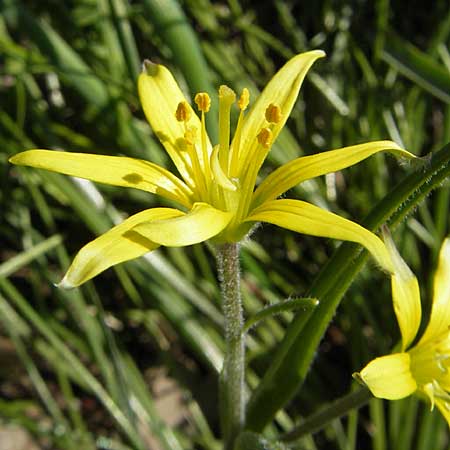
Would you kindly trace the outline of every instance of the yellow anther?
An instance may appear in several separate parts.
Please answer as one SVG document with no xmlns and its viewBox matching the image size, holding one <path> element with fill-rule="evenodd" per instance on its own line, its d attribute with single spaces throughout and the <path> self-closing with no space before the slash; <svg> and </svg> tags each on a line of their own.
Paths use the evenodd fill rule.
<svg viewBox="0 0 450 450">
<path fill-rule="evenodd" d="M 177 109 L 175 114 L 177 121 L 182 122 L 188 122 L 191 116 L 191 111 L 189 105 L 186 101 L 182 101 L 178 104 Z"/>
<path fill-rule="evenodd" d="M 197 106 L 200 111 L 205 113 L 209 111 L 211 105 L 211 101 L 210 97 L 208 93 L 202 92 L 196 94 L 194 100 Z"/>
<path fill-rule="evenodd" d="M 273 135 L 272 131 L 268 128 L 262 128 L 258 134 L 257 137 L 259 144 L 261 144 L 265 149 L 269 148 L 272 142 L 273 136 Z"/>
<path fill-rule="evenodd" d="M 242 91 L 241 95 L 238 102 L 238 105 L 241 111 L 243 111 L 248 107 L 250 99 L 250 94 L 248 89 L 246 88 L 245 87 Z"/>
<path fill-rule="evenodd" d="M 271 123 L 279 123 L 281 120 L 282 115 L 280 107 L 276 105 L 271 103 L 266 109 L 265 113 L 265 117 L 268 122 Z"/>
<path fill-rule="evenodd" d="M 225 85 L 221 85 L 219 88 L 219 100 L 224 101 L 227 103 L 229 102 L 230 104 L 234 102 L 236 97 L 235 93 L 232 89 Z"/>
</svg>

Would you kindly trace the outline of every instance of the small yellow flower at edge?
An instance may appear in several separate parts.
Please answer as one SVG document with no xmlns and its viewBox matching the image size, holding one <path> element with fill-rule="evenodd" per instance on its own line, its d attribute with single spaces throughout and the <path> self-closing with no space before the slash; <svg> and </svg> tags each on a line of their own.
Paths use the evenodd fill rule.
<svg viewBox="0 0 450 450">
<path fill-rule="evenodd" d="M 402 337 L 401 352 L 376 358 L 372 361 L 359 373 L 354 376 L 365 383 L 375 397 L 393 400 L 404 398 L 414 393 L 429 398 L 432 408 L 436 405 L 450 425 L 450 268 L 450 237 L 445 240 L 440 251 L 438 265 L 434 279 L 432 308 L 429 323 L 424 333 L 416 345 L 410 347 L 418 331 L 421 319 L 421 303 L 417 279 L 397 252 L 390 236 L 386 236 L 386 244 L 391 254 L 395 269 L 391 279 L 393 302 Z"/>
<path fill-rule="evenodd" d="M 211 99 L 207 93 L 199 93 L 194 97 L 200 118 L 185 98 L 173 76 L 166 67 L 146 61 L 138 81 L 139 95 L 146 117 L 177 169 L 179 176 L 151 162 L 132 158 L 43 150 L 29 150 L 13 156 L 9 161 L 15 164 L 45 169 L 102 183 L 139 189 L 162 196 L 176 203 L 178 208 L 152 208 L 134 215 L 83 247 L 78 253 L 59 286 L 66 287 L 78 286 L 111 266 L 140 256 L 161 246 L 186 246 L 211 239 L 216 243 L 237 242 L 243 239 L 257 222 L 267 222 L 301 233 L 356 242 L 364 246 L 370 251 L 381 267 L 390 272 L 392 268 L 390 257 L 381 239 L 357 224 L 303 201 L 277 198 L 282 194 L 303 181 L 351 166 L 375 153 L 385 150 L 397 155 L 412 158 L 411 154 L 390 141 L 376 141 L 298 158 L 275 170 L 255 189 L 258 172 L 293 108 L 306 73 L 315 61 L 324 56 L 324 52 L 316 50 L 294 56 L 276 73 L 248 112 L 250 97 L 246 88 L 239 97 L 227 85 L 219 88 L 219 142 L 213 146 L 206 131 L 205 116 L 210 109 Z M 236 104 L 240 111 L 234 136 L 230 141 L 230 111 Z"/>
</svg>

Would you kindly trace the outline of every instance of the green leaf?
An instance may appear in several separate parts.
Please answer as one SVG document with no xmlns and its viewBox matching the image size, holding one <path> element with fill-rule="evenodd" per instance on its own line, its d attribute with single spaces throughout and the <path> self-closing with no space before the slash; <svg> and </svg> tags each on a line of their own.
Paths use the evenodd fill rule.
<svg viewBox="0 0 450 450">
<path fill-rule="evenodd" d="M 434 59 L 423 52 L 408 42 L 398 37 L 390 35 L 389 40 L 389 45 L 385 47 L 382 53 L 382 58 L 389 64 L 401 73 L 430 93 L 446 103 L 450 103 L 450 75 L 446 68 L 437 63 Z"/>
<path fill-rule="evenodd" d="M 237 439 L 233 450 L 283 450 L 287 448 L 281 443 L 271 443 L 261 435 L 251 432 L 246 431 L 240 434 Z"/>
<path fill-rule="evenodd" d="M 303 312 L 307 312 L 311 311 L 319 304 L 319 300 L 315 298 L 295 298 L 282 301 L 268 306 L 263 309 L 248 319 L 245 324 L 243 328 L 243 333 L 245 333 L 256 324 L 261 321 L 283 312 L 295 310 L 302 310 Z"/>
</svg>

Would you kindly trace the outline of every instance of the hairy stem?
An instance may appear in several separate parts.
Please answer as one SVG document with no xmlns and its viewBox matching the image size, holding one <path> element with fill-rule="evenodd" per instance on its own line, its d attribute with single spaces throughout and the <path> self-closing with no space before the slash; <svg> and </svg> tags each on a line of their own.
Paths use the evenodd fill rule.
<svg viewBox="0 0 450 450">
<path fill-rule="evenodd" d="M 222 292 L 223 310 L 225 322 L 225 329 L 226 351 L 220 382 L 221 417 L 225 446 L 225 450 L 231 450 L 235 439 L 243 427 L 245 405 L 244 390 L 245 351 L 243 329 L 243 317 L 240 284 L 239 244 L 225 244 L 218 247 L 218 266 Z"/>
</svg>

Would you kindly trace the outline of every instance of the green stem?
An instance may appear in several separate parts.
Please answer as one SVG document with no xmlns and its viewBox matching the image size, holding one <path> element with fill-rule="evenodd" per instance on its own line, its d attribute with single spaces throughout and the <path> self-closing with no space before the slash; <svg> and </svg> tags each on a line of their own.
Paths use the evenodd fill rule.
<svg viewBox="0 0 450 450">
<path fill-rule="evenodd" d="M 231 449 L 236 438 L 243 426 L 245 404 L 244 393 L 244 378 L 245 356 L 244 336 L 242 332 L 243 326 L 243 317 L 240 284 L 239 243 L 219 245 L 217 254 L 219 273 L 221 284 L 225 325 L 226 352 L 220 382 L 221 418 L 225 445 L 224 449 Z"/>
<path fill-rule="evenodd" d="M 313 433 L 321 429 L 331 421 L 339 418 L 349 413 L 354 409 L 358 408 L 366 404 L 373 397 L 369 390 L 364 387 L 356 390 L 338 399 L 322 408 L 307 418 L 298 426 L 289 432 L 280 437 L 281 441 L 290 442 L 297 440 L 305 435 Z"/>
</svg>

